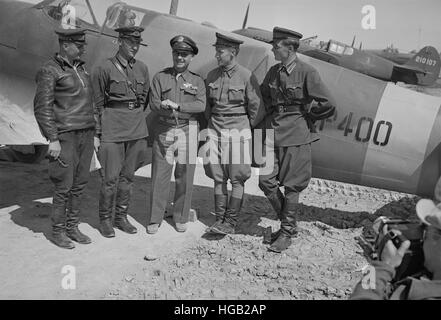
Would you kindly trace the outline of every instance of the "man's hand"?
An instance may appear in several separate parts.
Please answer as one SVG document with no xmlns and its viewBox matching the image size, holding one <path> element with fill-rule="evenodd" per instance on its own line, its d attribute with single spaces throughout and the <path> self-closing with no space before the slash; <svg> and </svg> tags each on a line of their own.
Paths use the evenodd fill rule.
<svg viewBox="0 0 441 320">
<path fill-rule="evenodd" d="M 404 255 L 409 248 L 411 244 L 409 240 L 404 241 L 400 246 L 401 247 L 397 249 L 391 240 L 386 242 L 386 243 L 381 254 L 381 260 L 390 266 L 396 268 L 400 266 L 402 262 Z M 387 226 L 384 226 L 383 230 L 383 234 L 387 234 Z M 398 230 L 393 230 L 397 235 L 402 233 Z"/>
<path fill-rule="evenodd" d="M 59 159 L 58 158 L 61 152 L 61 146 L 58 140 L 57 141 L 53 141 L 49 143 L 49 146 L 48 151 L 49 155 L 55 159 Z"/>
<path fill-rule="evenodd" d="M 169 106 L 172 110 L 176 110 L 176 112 L 179 108 L 179 105 L 176 103 L 172 101 L 170 101 Z"/>
<path fill-rule="evenodd" d="M 161 106 L 163 109 L 170 110 L 177 110 L 179 109 L 179 105 L 176 103 L 168 99 L 161 101 Z"/>
<path fill-rule="evenodd" d="M 168 99 L 161 101 L 161 108 L 166 109 L 164 110 L 169 110 L 169 102 L 172 102 Z"/>
<path fill-rule="evenodd" d="M 95 152 L 99 152 L 98 151 L 100 147 L 100 138 L 95 136 L 94 139 L 94 148 Z"/>
</svg>

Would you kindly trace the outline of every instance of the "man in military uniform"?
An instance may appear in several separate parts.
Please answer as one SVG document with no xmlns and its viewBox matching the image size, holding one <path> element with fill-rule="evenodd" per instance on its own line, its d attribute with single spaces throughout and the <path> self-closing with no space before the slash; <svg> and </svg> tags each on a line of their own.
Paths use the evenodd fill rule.
<svg viewBox="0 0 441 320">
<path fill-rule="evenodd" d="M 156 233 L 163 219 L 169 195 L 170 181 L 175 155 L 177 155 L 175 171 L 175 192 L 172 210 L 177 232 L 186 232 L 186 222 L 188 221 L 192 195 L 193 181 L 197 157 L 198 131 L 197 114 L 205 111 L 206 95 L 204 80 L 198 75 L 188 69 L 193 58 L 198 52 L 197 44 L 190 38 L 183 35 L 178 35 L 169 40 L 172 50 L 173 66 L 158 72 L 153 78 L 150 99 L 150 106 L 157 122 L 153 130 L 152 185 L 150 208 L 147 221 L 147 233 L 152 234 Z"/>
<path fill-rule="evenodd" d="M 59 36 L 60 51 L 40 68 L 36 77 L 37 87 L 34 102 L 34 111 L 36 119 L 44 136 L 50 141 L 48 151 L 50 156 L 49 165 L 49 176 L 55 187 L 52 210 L 52 241 L 59 247 L 71 249 L 76 247 L 71 240 L 84 244 L 90 243 L 91 239 L 79 231 L 78 227 L 79 221 L 81 195 L 88 181 L 90 164 L 93 153 L 93 140 L 95 124 L 93 116 L 93 97 L 90 79 L 80 58 L 83 53 L 86 42 L 85 32 L 81 29 L 55 31 Z"/>
<path fill-rule="evenodd" d="M 234 234 L 238 216 L 242 206 L 245 182 L 251 175 L 251 129 L 264 118 L 264 106 L 261 98 L 259 86 L 256 77 L 247 69 L 238 64 L 236 60 L 242 41 L 221 34 L 216 32 L 215 54 L 219 67 L 211 71 L 208 75 L 206 81 L 208 97 L 206 115 L 208 122 L 208 141 L 205 147 L 210 153 L 208 161 L 204 166 L 206 175 L 214 180 L 214 194 L 216 222 L 206 231 L 221 234 Z M 228 202 L 227 180 L 232 183 L 232 193 Z"/>
<path fill-rule="evenodd" d="M 265 121 L 267 130 L 270 129 L 274 130 L 274 165 L 272 173 L 259 176 L 259 186 L 269 200 L 281 221 L 281 227 L 279 231 L 272 235 L 272 244 L 268 250 L 280 252 L 288 248 L 291 243 L 291 237 L 296 234 L 296 217 L 298 209 L 299 193 L 308 186 L 311 176 L 312 167 L 311 162 L 311 143 L 319 139 L 311 131 L 305 116 L 306 106 L 315 100 L 324 106 L 328 105 L 328 91 L 322 82 L 318 73 L 314 68 L 299 60 L 296 54 L 302 34 L 275 26 L 273 30 L 273 51 L 276 60 L 281 61 L 269 70 L 261 86 L 261 90 L 267 113 Z M 280 191 L 279 186 L 285 186 L 285 195 Z"/>
<path fill-rule="evenodd" d="M 128 221 L 127 216 L 135 170 L 137 169 L 138 163 L 147 148 L 147 127 L 145 117 L 146 102 L 149 89 L 149 74 L 147 66 L 135 58 L 142 40 L 141 35 L 143 28 L 131 26 L 115 29 L 119 34 L 119 49 L 115 56 L 100 63 L 94 71 L 93 76 L 95 99 L 95 113 L 96 123 L 95 148 L 99 150 L 98 156 L 102 166 L 103 176 L 101 187 L 99 205 L 100 231 L 104 237 L 114 237 L 115 233 L 111 223 L 113 204 L 115 200 L 115 211 L 114 226 L 127 233 L 134 234 L 138 230 Z"/>
</svg>

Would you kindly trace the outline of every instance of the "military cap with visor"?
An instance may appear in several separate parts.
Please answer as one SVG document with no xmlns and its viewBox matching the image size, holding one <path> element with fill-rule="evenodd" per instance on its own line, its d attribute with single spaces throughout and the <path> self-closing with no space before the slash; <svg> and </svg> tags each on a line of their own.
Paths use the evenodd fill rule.
<svg viewBox="0 0 441 320">
<path fill-rule="evenodd" d="M 135 26 L 129 26 L 125 27 L 121 27 L 114 30 L 119 33 L 119 37 L 122 38 L 129 38 L 140 42 L 144 39 L 142 39 L 141 34 L 144 30 L 144 28 L 143 27 Z"/>
<path fill-rule="evenodd" d="M 273 30 L 273 38 L 272 42 L 273 42 L 281 40 L 300 40 L 303 36 L 301 33 L 287 29 L 279 27 L 274 27 Z"/>
<path fill-rule="evenodd" d="M 80 28 L 72 29 L 62 29 L 60 28 L 55 30 L 55 32 L 58 36 L 59 40 L 62 41 L 70 42 L 78 44 L 86 44 L 86 38 L 85 29 Z"/>
<path fill-rule="evenodd" d="M 190 52 L 197 56 L 198 53 L 198 48 L 196 44 L 190 37 L 183 35 L 177 35 L 170 40 L 170 46 L 172 47 L 173 51 Z"/>
<path fill-rule="evenodd" d="M 220 33 L 216 32 L 216 43 L 213 45 L 217 47 L 218 46 L 229 47 L 238 48 L 243 42 L 243 41 L 236 39 L 232 37 L 227 36 Z"/>
</svg>

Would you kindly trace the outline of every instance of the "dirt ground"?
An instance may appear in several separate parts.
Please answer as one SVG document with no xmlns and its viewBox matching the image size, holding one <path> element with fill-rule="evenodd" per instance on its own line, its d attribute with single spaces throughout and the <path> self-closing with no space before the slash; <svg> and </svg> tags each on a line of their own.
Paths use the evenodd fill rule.
<svg viewBox="0 0 441 320">
<path fill-rule="evenodd" d="M 377 216 L 413 217 L 416 198 L 399 193 L 315 179 L 301 197 L 302 213 L 299 217 L 299 236 L 293 240 L 293 245 L 283 254 L 270 253 L 262 242 L 265 228 L 277 229 L 279 224 L 268 202 L 257 187 L 256 173 L 246 184 L 246 196 L 236 235 L 214 238 L 204 233 L 206 228 L 214 222 L 211 181 L 205 176 L 200 165 L 196 170 L 193 208 L 198 212 L 198 221 L 189 223 L 189 229 L 182 234 L 175 231 L 172 221 L 166 220 L 156 235 L 148 235 L 145 231 L 146 216 L 150 186 L 150 166 L 141 168 L 136 179 L 129 219 L 138 229 L 137 235 L 129 235 L 117 230 L 115 239 L 107 239 L 99 235 L 97 211 L 100 178 L 98 172 L 94 172 L 84 196 L 80 229 L 92 238 L 93 243 L 89 245 L 78 245 L 72 250 L 61 249 L 50 243 L 50 209 L 52 186 L 47 176 L 47 163 L 36 165 L 0 162 L 0 298 L 5 299 L 346 299 L 361 276 L 361 268 L 368 263 L 365 247 L 360 237 L 363 233 L 369 233 L 371 224 Z M 64 289 L 62 285 L 67 273 L 65 266 L 75 267 L 75 289 Z"/>
</svg>

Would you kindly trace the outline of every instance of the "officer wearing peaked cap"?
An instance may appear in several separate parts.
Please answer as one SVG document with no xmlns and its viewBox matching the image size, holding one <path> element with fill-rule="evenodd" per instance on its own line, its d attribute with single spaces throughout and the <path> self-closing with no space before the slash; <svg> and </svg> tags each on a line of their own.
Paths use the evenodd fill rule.
<svg viewBox="0 0 441 320">
<path fill-rule="evenodd" d="M 133 234 L 137 232 L 136 228 L 128 221 L 127 217 L 135 171 L 139 165 L 139 159 L 143 158 L 147 148 L 147 127 L 145 117 L 145 111 L 149 87 L 149 74 L 147 66 L 135 58 L 142 40 L 141 35 L 144 29 L 136 26 L 115 29 L 119 34 L 119 49 L 115 56 L 99 63 L 93 73 L 93 79 L 95 99 L 95 110 L 96 126 L 95 147 L 98 151 L 98 156 L 102 166 L 103 177 L 101 187 L 99 205 L 100 231 L 104 237 L 114 237 L 115 235 L 112 225 L 112 213 L 115 200 L 115 209 L 114 226 L 127 233 Z"/>
<path fill-rule="evenodd" d="M 280 252 L 290 247 L 292 237 L 296 234 L 296 218 L 299 208 L 298 204 L 300 192 L 308 186 L 311 176 L 311 143 L 319 139 L 311 132 L 305 117 L 306 107 L 314 100 L 324 105 L 328 104 L 329 94 L 318 73 L 313 67 L 299 60 L 296 54 L 302 35 L 297 32 L 276 26 L 273 30 L 273 52 L 276 60 L 281 61 L 269 70 L 261 86 L 261 90 L 267 113 L 265 121 L 266 129 L 274 130 L 274 168 L 271 174 L 259 175 L 259 186 L 269 200 L 281 221 L 281 229 L 272 236 L 272 244 L 268 250 Z M 280 191 L 279 186 L 284 186 L 285 194 Z"/>
<path fill-rule="evenodd" d="M 170 45 L 174 51 L 180 51 L 189 52 L 194 55 L 197 55 L 199 51 L 197 46 L 196 44 L 191 38 L 184 35 L 177 35 L 170 40 Z"/>
<path fill-rule="evenodd" d="M 34 111 L 36 119 L 43 134 L 49 141 L 49 176 L 55 187 L 52 205 L 52 241 L 59 247 L 71 249 L 76 247 L 71 240 L 84 244 L 90 243 L 92 239 L 80 232 L 79 228 L 81 195 L 88 181 L 90 164 L 93 153 L 93 140 L 95 123 L 93 116 L 93 96 L 90 78 L 84 67 L 84 62 L 80 60 L 86 41 L 86 35 L 84 29 L 61 29 L 55 31 L 59 39 L 60 51 L 40 68 L 36 76 L 37 87 L 34 102 Z"/>
<path fill-rule="evenodd" d="M 201 77 L 188 69 L 192 60 L 198 52 L 197 44 L 189 37 L 184 35 L 178 35 L 169 40 L 172 51 L 173 66 L 159 72 L 153 77 L 150 98 L 150 106 L 156 120 L 153 129 L 152 183 L 150 207 L 147 220 L 147 233 L 152 234 L 156 233 L 163 219 L 169 195 L 170 181 L 174 163 L 176 163 L 174 174 L 175 178 L 175 191 L 172 212 L 177 232 L 185 232 L 190 210 L 194 174 L 196 165 L 198 138 L 198 128 L 197 115 L 205 111 L 206 101 L 205 84 Z"/>
<path fill-rule="evenodd" d="M 204 166 L 206 175 L 214 180 L 214 195 L 216 222 L 206 231 L 221 234 L 234 234 L 243 201 L 244 189 L 244 184 L 251 174 L 251 129 L 264 118 L 264 109 L 257 80 L 255 76 L 247 69 L 238 64 L 236 59 L 242 41 L 220 33 L 216 33 L 215 54 L 219 67 L 209 72 L 206 81 L 208 101 L 207 99 L 206 117 L 208 121 L 208 141 L 200 151 L 205 158 L 209 154 Z M 230 199 L 228 199 L 227 182 L 231 181 L 232 191 Z"/>
</svg>

